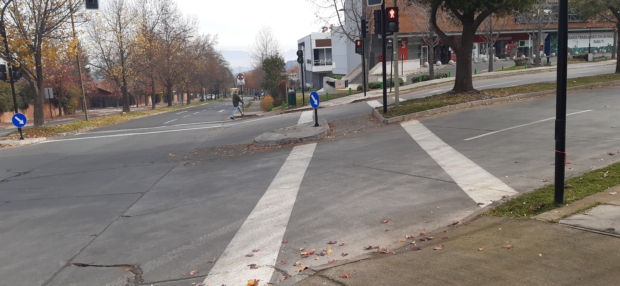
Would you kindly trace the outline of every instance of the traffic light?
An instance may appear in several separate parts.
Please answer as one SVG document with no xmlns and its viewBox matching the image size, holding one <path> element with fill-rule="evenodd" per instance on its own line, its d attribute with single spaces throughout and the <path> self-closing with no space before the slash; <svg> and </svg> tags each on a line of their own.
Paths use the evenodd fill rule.
<svg viewBox="0 0 620 286">
<path fill-rule="evenodd" d="M 392 33 L 397 32 L 399 31 L 398 12 L 398 7 L 388 7 L 390 8 L 386 8 L 386 18 L 385 25 L 386 33 Z"/>
<path fill-rule="evenodd" d="M 13 67 L 11 68 L 12 72 L 12 76 L 14 81 L 18 81 L 22 77 L 22 73 L 18 70 L 21 70 L 17 67 Z"/>
<path fill-rule="evenodd" d="M 86 3 L 86 9 L 98 9 L 98 0 L 87 0 L 85 1 Z"/>
<path fill-rule="evenodd" d="M 361 19 L 361 30 L 362 38 L 365 39 L 366 37 L 368 28 L 366 19 Z"/>
<path fill-rule="evenodd" d="M 355 53 L 357 54 L 361 54 L 363 53 L 362 40 L 357 39 L 356 41 L 355 39 Z"/>
<path fill-rule="evenodd" d="M 379 35 L 380 35 L 382 31 L 381 32 L 382 23 L 381 10 L 375 10 L 374 13 L 374 34 Z"/>
<path fill-rule="evenodd" d="M 298 58 L 297 57 L 297 61 L 299 64 L 303 64 L 304 59 L 303 56 L 303 52 L 302 50 L 298 50 L 296 54 L 297 54 Z"/>
<path fill-rule="evenodd" d="M 1 64 L 0 67 L 0 80 L 2 81 L 6 81 L 8 80 L 7 73 L 7 66 L 5 64 Z"/>
</svg>

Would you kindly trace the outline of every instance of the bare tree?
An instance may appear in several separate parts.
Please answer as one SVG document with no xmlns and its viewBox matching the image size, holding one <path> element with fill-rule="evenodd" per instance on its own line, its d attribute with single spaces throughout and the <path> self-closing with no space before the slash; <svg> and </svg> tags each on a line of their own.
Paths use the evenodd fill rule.
<svg viewBox="0 0 620 286">
<path fill-rule="evenodd" d="M 135 2 L 128 0 L 111 0 L 104 4 L 101 10 L 100 16 L 94 18 L 87 30 L 90 41 L 90 53 L 92 57 L 90 64 L 116 83 L 122 94 L 123 112 L 130 112 L 130 98 L 128 92 L 130 77 L 132 73 L 131 62 L 133 60 L 132 47 L 132 43 L 137 31 L 136 10 Z"/>
<path fill-rule="evenodd" d="M 274 56 L 279 54 L 281 49 L 280 44 L 275 35 L 271 27 L 267 26 L 263 26 L 255 36 L 255 40 L 253 44 L 250 48 L 251 54 L 252 66 L 255 68 L 261 68 L 264 60 L 269 57 Z"/>
<path fill-rule="evenodd" d="M 4 48 L 1 55 L 8 63 L 18 65 L 24 77 L 32 89 L 34 97 L 34 127 L 41 127 L 44 123 L 44 112 L 43 108 L 44 98 L 44 84 L 43 60 L 45 53 L 54 51 L 43 48 L 51 38 L 62 38 L 67 39 L 69 35 L 63 29 L 70 19 L 72 11 L 78 11 L 82 4 L 78 1 L 62 0 L 31 0 L 29 1 L 13 1 L 7 8 L 8 17 L 5 16 L 5 25 L 10 36 L 11 54 L 7 54 Z"/>
<path fill-rule="evenodd" d="M 502 31 L 505 27 L 508 21 L 506 17 L 498 18 L 494 13 L 484 21 L 482 25 L 482 35 L 485 39 L 487 43 L 487 53 L 489 62 L 488 65 L 488 72 L 492 72 L 494 69 L 493 65 L 495 58 L 495 51 L 494 46 L 498 39 Z"/>
<path fill-rule="evenodd" d="M 424 4 L 419 1 L 410 1 L 404 6 L 403 11 L 412 21 L 414 25 L 420 32 L 419 32 L 428 48 L 429 53 L 427 58 L 424 60 L 429 62 L 429 78 L 434 80 L 434 70 L 435 48 L 441 40 L 435 32 L 434 28 L 431 22 L 430 6 L 428 4 Z M 442 13 L 442 11 L 438 11 L 438 13 Z"/>
<path fill-rule="evenodd" d="M 535 57 L 535 65 L 540 66 L 541 64 L 541 55 L 539 51 L 541 44 L 543 34 L 542 33 L 543 29 L 550 26 L 553 23 L 557 23 L 558 16 L 557 13 L 557 1 L 543 0 L 537 0 L 529 7 L 517 12 L 515 16 L 515 19 L 520 26 L 526 31 L 535 42 L 534 43 L 533 51 L 530 51 L 530 58 L 533 54 Z"/>
</svg>

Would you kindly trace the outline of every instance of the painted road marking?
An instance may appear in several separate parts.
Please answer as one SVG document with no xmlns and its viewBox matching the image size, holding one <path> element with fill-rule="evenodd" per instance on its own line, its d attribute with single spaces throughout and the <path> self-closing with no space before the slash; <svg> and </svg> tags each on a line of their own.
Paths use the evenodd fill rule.
<svg viewBox="0 0 620 286">
<path fill-rule="evenodd" d="M 383 106 L 380 102 L 376 100 L 371 100 L 373 101 L 367 101 L 368 105 L 372 107 L 373 108 L 375 108 Z"/>
<path fill-rule="evenodd" d="M 297 124 L 298 125 L 309 122 L 311 122 L 314 120 L 313 117 L 313 111 L 305 111 L 301 113 L 299 120 Z"/>
<path fill-rule="evenodd" d="M 194 115 L 199 113 L 200 112 L 195 112 Z"/>
<path fill-rule="evenodd" d="M 192 115 L 188 115 L 183 117 L 182 118 L 190 117 Z"/>
<path fill-rule="evenodd" d="M 290 154 L 267 190 L 210 271 L 202 284 L 209 285 L 245 285 L 249 280 L 260 279 L 261 283 L 270 281 L 286 229 L 301 184 L 316 147 L 316 143 L 294 147 Z M 249 253 L 255 254 L 250 261 L 242 258 Z M 257 265 L 259 269 L 251 269 L 247 266 L 250 262 Z M 258 249 L 261 251 L 253 253 L 252 249 Z"/>
<path fill-rule="evenodd" d="M 169 121 L 168 121 L 163 124 L 167 124 L 175 121 L 179 119 L 174 119 Z"/>
<path fill-rule="evenodd" d="M 188 112 L 186 111 L 182 111 L 177 113 L 175 114 L 180 114 Z"/>
<path fill-rule="evenodd" d="M 98 131 L 88 132 L 88 134 L 110 133 L 117 132 L 133 131 L 144 130 L 150 130 L 160 128 L 164 128 L 177 127 L 191 125 L 211 124 L 224 123 L 229 122 L 227 121 L 212 121 L 210 122 L 202 122 L 190 123 L 178 124 L 166 126 L 162 126 L 148 127 L 142 128 L 124 129 L 110 130 L 102 131 Z"/>
<path fill-rule="evenodd" d="M 226 110 L 224 109 L 217 112 L 222 112 Z"/>
<path fill-rule="evenodd" d="M 511 81 L 499 83 L 495 84 L 485 85 L 477 87 L 474 88 L 479 88 L 492 86 L 504 84 L 516 82 L 519 82 L 519 80 L 515 81 Z"/>
<path fill-rule="evenodd" d="M 448 145 L 435 135 L 418 121 L 414 120 L 400 124 L 409 134 L 438 164 L 472 199 L 482 207 L 500 199 L 505 196 L 511 196 L 517 194 L 517 192 L 497 178 Z"/>
<path fill-rule="evenodd" d="M 551 117 L 553 118 L 549 118 L 532 122 L 530 123 L 520 125 L 507 128 L 487 133 L 473 137 L 465 139 L 463 141 L 467 141 L 479 138 L 497 133 L 509 130 L 526 126 L 556 119 L 556 117 Z M 577 112 L 567 114 L 567 116 L 583 113 L 593 111 L 591 110 L 586 110 Z"/>
</svg>

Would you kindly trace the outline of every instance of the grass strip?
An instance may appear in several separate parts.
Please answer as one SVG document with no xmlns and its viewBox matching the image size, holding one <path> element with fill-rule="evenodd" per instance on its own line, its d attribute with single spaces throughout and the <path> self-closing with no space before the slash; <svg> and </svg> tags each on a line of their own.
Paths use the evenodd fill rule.
<svg viewBox="0 0 620 286">
<path fill-rule="evenodd" d="M 398 107 L 391 106 L 388 110 L 387 114 L 382 115 L 386 118 L 389 118 L 441 107 L 474 101 L 492 98 L 504 97 L 512 95 L 546 91 L 552 91 L 556 89 L 556 83 L 552 82 L 546 83 L 538 83 L 502 88 L 485 89 L 482 93 L 466 94 L 456 94 L 448 93 L 438 94 L 422 98 L 416 98 L 401 102 Z M 567 87 L 574 87 L 600 83 L 605 83 L 620 80 L 620 74 L 605 74 L 599 75 L 568 79 Z"/>
<path fill-rule="evenodd" d="M 550 184 L 536 190 L 511 199 L 499 206 L 493 208 L 484 214 L 485 215 L 504 217 L 528 218 L 563 206 L 554 203 L 554 185 Z M 569 204 L 573 202 L 615 186 L 620 185 L 620 163 L 616 163 L 606 167 L 591 171 L 581 175 L 570 178 L 565 181 L 565 203 Z M 607 172 L 607 177 L 604 176 Z"/>
<path fill-rule="evenodd" d="M 122 114 L 115 114 L 97 118 L 90 119 L 89 121 L 81 120 L 57 125 L 23 129 L 24 137 L 27 138 L 52 137 L 63 133 L 74 132 L 85 129 L 98 128 L 117 124 L 129 121 L 138 117 L 157 114 L 172 111 L 198 105 L 205 103 L 197 102 L 189 105 L 182 105 L 158 108 L 154 110 L 133 111 Z M 19 137 L 17 130 L 6 135 L 10 139 L 15 139 Z"/>
<path fill-rule="evenodd" d="M 252 105 L 253 101 L 248 102 L 247 104 L 245 104 L 244 108 L 244 112 L 248 110 L 251 105 Z"/>
</svg>

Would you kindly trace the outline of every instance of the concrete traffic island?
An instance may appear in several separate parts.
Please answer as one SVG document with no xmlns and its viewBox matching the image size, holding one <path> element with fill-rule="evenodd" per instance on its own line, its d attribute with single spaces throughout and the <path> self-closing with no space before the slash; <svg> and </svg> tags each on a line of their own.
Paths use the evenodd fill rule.
<svg viewBox="0 0 620 286">
<path fill-rule="evenodd" d="M 9 147 L 14 147 L 23 146 L 44 142 L 48 139 L 43 137 L 41 138 L 27 138 L 23 140 L 0 140 L 0 147 L 4 148 Z"/>
<path fill-rule="evenodd" d="M 322 119 L 319 122 L 320 127 L 314 127 L 314 121 L 297 125 L 273 130 L 260 135 L 254 139 L 254 145 L 263 146 L 275 146 L 294 143 L 300 143 L 322 139 L 331 131 L 326 120 Z"/>
</svg>

